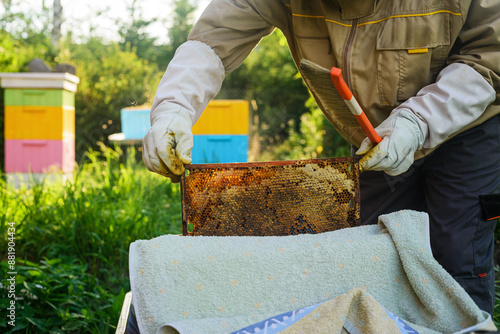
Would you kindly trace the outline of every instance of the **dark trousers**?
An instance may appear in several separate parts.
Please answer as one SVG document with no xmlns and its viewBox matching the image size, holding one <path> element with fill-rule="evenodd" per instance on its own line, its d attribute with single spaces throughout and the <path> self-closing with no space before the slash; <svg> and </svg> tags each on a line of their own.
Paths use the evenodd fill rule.
<svg viewBox="0 0 500 334">
<path fill-rule="evenodd" d="M 429 155 L 415 162 L 405 174 L 392 177 L 383 172 L 363 172 L 360 177 L 361 195 L 361 217 L 363 224 L 376 224 L 379 215 L 405 209 L 423 211 L 429 213 L 430 225 L 431 247 L 435 258 L 456 280 L 469 294 L 479 307 L 493 315 L 494 303 L 494 268 L 493 264 L 494 234 L 496 219 L 486 221 L 480 203 L 480 195 L 491 195 L 496 200 L 500 199 L 500 116 L 495 116 L 486 122 L 459 135 L 444 143 Z"/>
<path fill-rule="evenodd" d="M 140 332 L 138 326 L 137 320 L 133 303 L 130 305 L 130 309 L 129 316 L 127 320 L 127 325 L 126 329 L 125 334 L 140 334 Z"/>
</svg>

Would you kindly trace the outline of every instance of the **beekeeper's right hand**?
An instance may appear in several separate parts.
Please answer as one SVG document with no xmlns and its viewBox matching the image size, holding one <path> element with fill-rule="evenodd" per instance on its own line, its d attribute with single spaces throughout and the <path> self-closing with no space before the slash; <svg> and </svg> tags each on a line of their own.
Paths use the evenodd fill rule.
<svg viewBox="0 0 500 334">
<path fill-rule="evenodd" d="M 175 183 L 179 182 L 185 170 L 184 165 L 192 163 L 191 152 L 193 145 L 192 122 L 191 116 L 187 110 L 181 106 L 169 103 L 162 103 L 155 109 L 151 127 L 144 138 L 143 143 L 143 161 L 148 170 L 152 171 L 169 178 Z"/>
</svg>

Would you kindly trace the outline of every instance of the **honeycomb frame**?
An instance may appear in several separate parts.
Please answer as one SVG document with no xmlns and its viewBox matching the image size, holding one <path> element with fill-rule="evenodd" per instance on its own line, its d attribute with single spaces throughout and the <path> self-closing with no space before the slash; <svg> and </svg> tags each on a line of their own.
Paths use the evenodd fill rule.
<svg viewBox="0 0 500 334">
<path fill-rule="evenodd" d="M 359 157 L 344 157 L 339 158 L 240 163 L 196 164 L 186 166 L 187 174 L 181 177 L 181 194 L 183 235 L 240 236 L 265 236 L 292 235 L 306 233 L 319 233 L 360 225 Z"/>
</svg>

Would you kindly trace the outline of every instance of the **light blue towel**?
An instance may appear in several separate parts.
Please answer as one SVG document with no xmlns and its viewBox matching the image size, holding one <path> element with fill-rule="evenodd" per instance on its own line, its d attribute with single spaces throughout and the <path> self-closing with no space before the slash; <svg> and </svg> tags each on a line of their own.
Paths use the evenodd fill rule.
<svg viewBox="0 0 500 334">
<path fill-rule="evenodd" d="M 146 241 L 140 240 L 130 244 L 130 273 L 133 301 L 141 333 L 229 333 L 281 313 L 306 307 L 337 297 L 357 288 L 362 289 L 375 298 L 377 302 L 422 333 L 445 332 L 451 333 L 490 320 L 474 303 L 467 294 L 433 258 L 430 250 L 428 216 L 423 212 L 401 211 L 380 217 L 378 225 L 351 228 L 321 234 L 278 237 L 198 237 L 167 235 Z"/>
</svg>

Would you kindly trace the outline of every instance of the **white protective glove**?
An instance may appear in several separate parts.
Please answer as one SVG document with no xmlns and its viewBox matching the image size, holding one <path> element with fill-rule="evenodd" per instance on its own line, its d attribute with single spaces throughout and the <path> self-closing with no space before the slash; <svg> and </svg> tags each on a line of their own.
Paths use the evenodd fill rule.
<svg viewBox="0 0 500 334">
<path fill-rule="evenodd" d="M 406 172 L 413 163 L 415 152 L 422 148 L 431 149 L 436 147 L 475 121 L 496 98 L 496 93 L 492 86 L 475 70 L 466 64 L 458 63 L 453 63 L 444 68 L 439 74 L 435 83 L 425 86 L 413 97 L 409 99 L 393 110 L 390 116 L 374 130 L 384 139 L 375 147 L 366 137 L 355 154 L 360 155 L 366 154 L 360 161 L 360 169 L 366 170 L 384 171 L 388 174 L 394 176 Z"/>
<path fill-rule="evenodd" d="M 144 138 L 143 143 L 143 161 L 148 170 L 170 178 L 173 183 L 178 183 L 185 171 L 184 164 L 192 163 L 191 152 L 193 145 L 192 122 L 189 112 L 183 107 L 168 103 L 163 103 L 156 108 L 156 116 L 154 122 Z"/>
<path fill-rule="evenodd" d="M 416 116 L 410 111 L 403 109 L 399 109 L 394 112 L 374 130 L 384 139 L 374 147 L 373 143 L 367 138 L 363 140 L 356 154 L 365 156 L 359 161 L 360 171 L 366 171 L 370 170 L 377 171 L 384 171 L 388 174 L 393 176 L 401 174 L 407 171 L 414 161 L 414 153 L 423 146 L 424 136 Z"/>
</svg>

